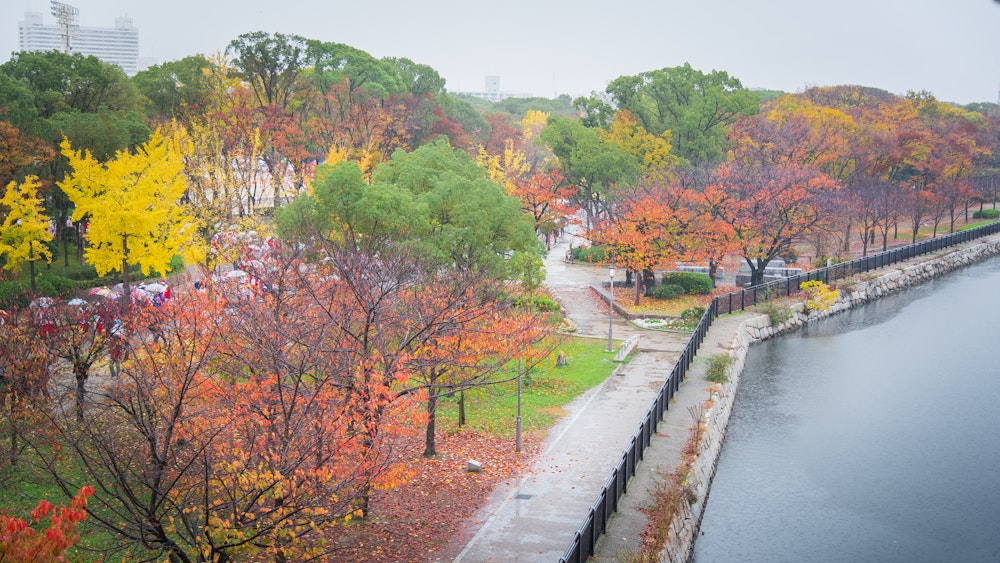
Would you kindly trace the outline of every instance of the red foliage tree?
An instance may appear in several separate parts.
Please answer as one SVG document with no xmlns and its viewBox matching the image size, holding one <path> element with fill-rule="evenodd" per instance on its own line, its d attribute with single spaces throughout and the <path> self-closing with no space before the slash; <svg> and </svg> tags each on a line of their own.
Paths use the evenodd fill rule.
<svg viewBox="0 0 1000 563">
<path fill-rule="evenodd" d="M 0 561 L 7 561 L 41 563 L 61 563 L 69 561 L 65 554 L 66 550 L 76 544 L 80 538 L 76 528 L 87 516 L 86 506 L 88 500 L 94 493 L 94 487 L 84 485 L 77 493 L 68 506 L 55 507 L 49 501 L 41 500 L 32 512 L 30 522 L 9 515 L 0 510 Z M 40 524 L 48 517 L 48 526 L 42 529 L 36 529 L 32 527 Z"/>
</svg>

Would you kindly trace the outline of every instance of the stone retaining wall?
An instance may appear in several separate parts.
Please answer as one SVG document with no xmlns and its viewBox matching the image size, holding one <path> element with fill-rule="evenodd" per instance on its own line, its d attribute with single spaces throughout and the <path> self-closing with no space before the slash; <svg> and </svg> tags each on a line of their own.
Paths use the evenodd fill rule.
<svg viewBox="0 0 1000 563">
<path fill-rule="evenodd" d="M 701 422 L 704 426 L 698 454 L 691 471 L 688 483 L 693 490 L 696 501 L 683 509 L 671 525 L 668 543 L 660 555 L 660 562 L 683 563 L 690 559 L 717 464 L 748 349 L 751 344 L 787 332 L 795 330 L 808 323 L 863 304 L 898 290 L 1000 253 L 1000 234 L 916 259 L 840 281 L 834 285 L 841 291 L 837 301 L 829 310 L 804 312 L 804 303 L 793 304 L 791 317 L 776 327 L 772 326 L 767 316 L 757 315 L 741 323 L 736 335 L 727 347 L 733 360 L 727 371 L 727 383 L 716 386 L 711 398 L 713 404 L 702 413 Z"/>
</svg>

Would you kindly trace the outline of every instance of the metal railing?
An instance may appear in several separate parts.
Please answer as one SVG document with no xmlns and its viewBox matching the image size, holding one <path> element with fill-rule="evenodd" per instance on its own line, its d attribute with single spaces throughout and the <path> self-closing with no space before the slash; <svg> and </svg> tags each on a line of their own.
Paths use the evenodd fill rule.
<svg viewBox="0 0 1000 563">
<path fill-rule="evenodd" d="M 745 309 L 762 301 L 793 294 L 799 291 L 801 284 L 807 281 L 816 280 L 826 283 L 884 267 L 922 255 L 986 236 L 1000 233 L 1000 221 L 971 229 L 946 235 L 874 254 L 847 262 L 840 263 L 722 295 L 716 296 L 718 314 L 724 314 Z"/>
<path fill-rule="evenodd" d="M 1000 233 L 1000 221 L 986 225 L 901 247 L 851 261 L 833 265 L 788 278 L 718 296 L 709 305 L 631 440 L 561 559 L 560 563 L 582 563 L 595 553 L 597 541 L 606 530 L 609 519 L 617 510 L 620 497 L 626 493 L 629 481 L 635 475 L 638 462 L 643 458 L 643 454 L 687 372 L 712 323 L 717 316 L 745 309 L 767 299 L 792 294 L 798 291 L 801 284 L 811 280 L 818 280 L 824 283 L 887 266 L 918 256 L 987 236 Z"/>
</svg>

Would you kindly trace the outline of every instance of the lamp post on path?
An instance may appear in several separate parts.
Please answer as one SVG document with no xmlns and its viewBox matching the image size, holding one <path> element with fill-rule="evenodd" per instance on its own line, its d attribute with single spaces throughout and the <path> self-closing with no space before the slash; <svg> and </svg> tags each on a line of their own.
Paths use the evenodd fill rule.
<svg viewBox="0 0 1000 563">
<path fill-rule="evenodd" d="M 613 352 L 613 347 L 612 339 L 613 335 L 613 328 L 612 324 L 613 318 L 614 285 L 615 268 L 613 266 L 609 268 L 610 287 L 609 288 L 610 292 L 609 303 L 609 321 L 608 344 L 608 352 Z"/>
</svg>

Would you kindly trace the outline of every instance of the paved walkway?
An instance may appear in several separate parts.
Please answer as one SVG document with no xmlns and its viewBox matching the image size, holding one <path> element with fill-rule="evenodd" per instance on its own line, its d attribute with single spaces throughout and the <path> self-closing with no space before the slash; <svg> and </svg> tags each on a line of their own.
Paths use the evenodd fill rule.
<svg viewBox="0 0 1000 563">
<path fill-rule="evenodd" d="M 581 396 L 567 407 L 568 414 L 550 433 L 537 458 L 522 480 L 498 488 L 475 520 L 484 522 L 455 560 L 469 563 L 492 561 L 557 561 L 564 553 L 638 427 L 688 339 L 687 334 L 640 330 L 616 315 L 612 324 L 615 341 L 640 333 L 639 351 L 629 363 L 621 365 L 603 384 Z M 701 363 L 696 359 L 693 371 L 681 386 L 645 456 L 615 518 L 598 546 L 597 561 L 616 561 L 619 554 L 636 549 L 646 520 L 638 509 L 650 503 L 647 492 L 661 472 L 674 470 L 693 421 L 687 407 L 700 404 L 708 397 Z M 578 335 L 608 338 L 608 309 L 595 297 L 589 286 L 608 280 L 607 268 L 581 264 L 566 264 L 564 259 L 570 240 L 554 245 L 546 261 L 547 284 L 577 328 Z M 699 356 L 718 352 L 720 346 L 731 341 L 741 317 L 719 320 L 713 326 Z"/>
</svg>

